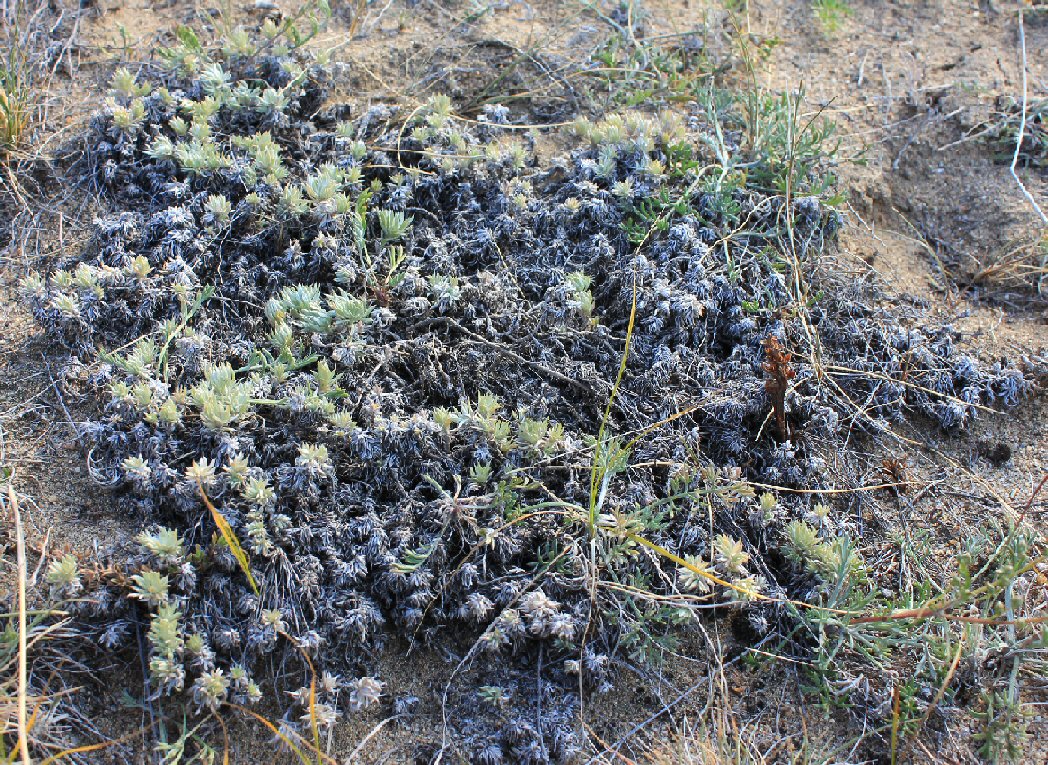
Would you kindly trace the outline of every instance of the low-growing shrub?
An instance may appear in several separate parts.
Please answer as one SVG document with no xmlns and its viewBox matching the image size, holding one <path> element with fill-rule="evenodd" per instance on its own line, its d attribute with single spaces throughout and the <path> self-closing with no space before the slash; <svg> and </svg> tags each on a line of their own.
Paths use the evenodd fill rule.
<svg viewBox="0 0 1048 765">
<path fill-rule="evenodd" d="M 579 147 L 547 167 L 503 132 L 508 110 L 491 106 L 474 126 L 456 119 L 450 99 L 438 97 L 406 116 L 384 105 L 355 114 L 326 102 L 329 73 L 269 25 L 258 42 L 238 30 L 211 48 L 186 29 L 159 64 L 114 76 L 110 103 L 91 124 L 81 169 L 97 182 L 109 204 L 84 252 L 23 286 L 37 319 L 70 353 L 65 385 L 83 387 L 97 414 L 82 430 L 92 475 L 144 530 L 135 542 L 113 540 L 89 568 L 60 560 L 49 574 L 52 586 L 86 592 L 70 607 L 85 630 L 106 650 L 148 650 L 148 692 L 185 698 L 201 712 L 258 702 L 269 657 L 298 662 L 283 729 L 304 735 L 396 692 L 375 676 L 375 653 L 393 637 L 447 650 L 486 678 L 482 686 L 451 694 L 450 703 L 480 707 L 458 722 L 464 753 L 480 762 L 565 760 L 581 746 L 573 724 L 579 694 L 610 687 L 615 657 L 657 662 L 702 613 L 739 612 L 755 635 L 792 635 L 799 619 L 788 598 L 818 598 L 849 559 L 845 521 L 797 490 L 833 488 L 826 460 L 849 438 L 878 435 L 911 413 L 950 429 L 964 426 L 981 406 L 1014 405 L 1029 386 L 1021 371 L 1003 362 L 984 366 L 960 351 L 951 328 L 911 322 L 921 312 L 885 303 L 873 288 L 822 267 L 841 221 L 824 197 L 820 160 L 829 129 L 799 122 L 792 98 L 747 100 L 709 91 L 688 121 L 629 113 L 575 124 Z M 787 490 L 755 496 L 754 483 Z M 541 723 L 525 711 L 541 703 Z"/>
</svg>

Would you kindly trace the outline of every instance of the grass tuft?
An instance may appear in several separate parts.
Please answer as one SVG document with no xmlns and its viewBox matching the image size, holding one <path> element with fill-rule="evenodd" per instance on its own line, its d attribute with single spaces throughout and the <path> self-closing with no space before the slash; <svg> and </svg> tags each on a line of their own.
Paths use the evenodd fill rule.
<svg viewBox="0 0 1048 765">
<path fill-rule="evenodd" d="M 846 0 L 812 0 L 812 9 L 824 32 L 828 34 L 834 34 L 840 30 L 846 18 L 852 14 L 853 10 Z"/>
<path fill-rule="evenodd" d="M 30 101 L 31 95 L 29 62 L 23 47 L 18 40 L 17 24 L 8 30 L 2 43 L 6 50 L 1 54 L 0 65 L 0 157 L 18 148 L 24 137 L 30 121 L 31 105 Z"/>
</svg>

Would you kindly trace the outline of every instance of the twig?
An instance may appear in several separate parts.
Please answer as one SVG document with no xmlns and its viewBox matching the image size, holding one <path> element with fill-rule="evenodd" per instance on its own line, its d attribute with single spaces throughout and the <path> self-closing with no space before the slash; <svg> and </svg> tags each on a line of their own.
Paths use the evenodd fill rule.
<svg viewBox="0 0 1048 765">
<path fill-rule="evenodd" d="M 898 740 L 900 716 L 901 690 L 897 684 L 892 690 L 892 710 L 891 727 L 890 750 L 890 761 L 891 765 L 896 765 L 898 749 Z"/>
<path fill-rule="evenodd" d="M 966 401 L 957 397 L 942 393 L 933 389 L 901 379 L 897 379 L 871 370 L 860 370 L 848 367 L 833 365 L 829 365 L 824 368 L 831 374 L 851 375 L 852 374 L 863 375 L 908 387 L 950 401 L 974 408 L 987 413 L 998 415 L 1002 415 L 1002 412 L 981 404 Z"/>
<path fill-rule="evenodd" d="M 1017 174 L 1016 169 L 1021 148 L 1025 135 L 1027 116 L 1028 85 L 1027 80 L 1027 56 L 1024 23 L 1024 9 L 1020 2 L 1018 13 L 1018 22 L 1021 56 L 1022 106 L 1019 130 L 1010 167 L 1010 172 L 1023 194 L 1036 211 L 1044 224 L 1048 224 L 1048 217 L 1034 198 Z"/>
<path fill-rule="evenodd" d="M 571 378 L 538 362 L 527 359 L 508 348 L 492 342 L 463 326 L 458 322 L 448 317 L 435 317 L 421 321 L 415 326 L 417 329 L 436 324 L 440 324 L 454 328 L 465 334 L 469 342 L 487 347 L 506 356 L 516 362 L 530 367 L 547 375 L 558 381 L 588 393 L 592 392 L 590 387 L 583 382 Z"/>
<path fill-rule="evenodd" d="M 364 737 L 349 755 L 345 761 L 346 765 L 351 765 L 355 759 L 363 750 L 369 741 L 382 730 L 384 726 L 393 721 L 398 719 L 402 715 L 393 715 L 381 721 Z"/>
<path fill-rule="evenodd" d="M 955 674 L 959 664 L 965 641 L 963 633 L 957 645 L 957 649 L 949 667 L 945 678 L 938 691 L 926 711 L 920 722 L 921 727 L 926 724 L 937 705 L 942 701 Z"/>
<path fill-rule="evenodd" d="M 1024 520 L 1027 513 L 1032 507 L 1036 497 L 1048 481 L 1048 473 L 1046 473 L 1032 494 L 1019 516 L 1018 522 L 1020 523 Z"/>
<path fill-rule="evenodd" d="M 31 765 L 28 746 L 27 703 L 28 686 L 27 681 L 27 635 L 26 586 L 26 565 L 24 531 L 19 510 L 18 501 L 12 483 L 8 483 L 8 497 L 14 521 L 16 538 L 17 581 L 18 595 L 18 677 L 17 710 L 18 743 L 23 765 Z"/>
</svg>

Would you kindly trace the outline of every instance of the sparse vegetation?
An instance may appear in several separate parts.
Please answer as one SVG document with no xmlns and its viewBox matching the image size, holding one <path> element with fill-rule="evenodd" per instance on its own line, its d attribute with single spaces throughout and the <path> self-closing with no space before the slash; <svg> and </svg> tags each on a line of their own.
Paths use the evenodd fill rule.
<svg viewBox="0 0 1048 765">
<path fill-rule="evenodd" d="M 4 28 L 4 51 L 0 56 L 0 157 L 18 147 L 28 126 L 30 114 L 30 92 L 29 69 L 25 51 L 18 34 L 17 25 L 12 28 Z"/>
<path fill-rule="evenodd" d="M 811 0 L 811 8 L 822 29 L 829 34 L 838 33 L 846 18 L 852 14 L 852 9 L 846 0 Z"/>
<path fill-rule="evenodd" d="M 1022 144 L 1019 146 L 1018 157 L 1022 167 L 1042 168 L 1048 165 L 1048 98 L 1038 98 L 1030 101 L 1027 105 L 1026 121 Z M 995 113 L 989 124 L 977 131 L 991 141 L 997 152 L 997 159 L 1002 162 L 1011 162 L 1019 136 L 1022 104 L 1012 99 L 999 99 Z"/>
</svg>

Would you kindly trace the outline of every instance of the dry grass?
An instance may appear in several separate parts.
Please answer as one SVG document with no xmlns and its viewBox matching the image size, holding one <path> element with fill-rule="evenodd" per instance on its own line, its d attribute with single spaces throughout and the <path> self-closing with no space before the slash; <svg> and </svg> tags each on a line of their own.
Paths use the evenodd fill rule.
<svg viewBox="0 0 1048 765">
<path fill-rule="evenodd" d="M 827 752 L 816 742 L 816 738 L 804 723 L 788 725 L 777 734 L 770 731 L 768 723 L 744 718 L 734 706 L 740 701 L 739 695 L 730 690 L 723 673 L 723 661 L 716 659 L 716 670 L 711 670 L 710 677 L 716 688 L 705 706 L 702 716 L 695 720 L 682 719 L 674 725 L 675 731 L 667 740 L 658 741 L 642 755 L 641 761 L 650 765 L 764 765 L 772 763 L 788 763 L 794 765 L 832 761 L 846 752 L 855 742 L 841 742 L 834 752 Z M 789 716 L 788 710 L 780 710 L 778 714 Z"/>
<path fill-rule="evenodd" d="M 12 517 L 16 541 L 17 641 L 17 648 L 14 660 L 16 667 L 16 686 L 14 702 L 14 719 L 17 736 L 16 749 L 24 764 L 30 763 L 29 748 L 29 726 L 27 716 L 28 681 L 27 665 L 28 647 L 27 643 L 28 629 L 27 625 L 25 540 L 18 501 L 12 486 L 8 484 L 8 508 Z"/>
<path fill-rule="evenodd" d="M 17 147 L 28 124 L 28 117 L 27 90 L 20 81 L 17 72 L 13 72 L 5 65 L 0 72 L 0 147 L 6 151 Z"/>
<path fill-rule="evenodd" d="M 16 4 L 12 11 L 12 15 L 9 19 L 6 12 L 0 16 L 0 43 L 3 49 L 0 59 L 0 157 L 16 149 L 21 142 L 29 125 L 31 108 L 30 103 L 31 86 L 29 61 L 23 43 L 23 36 L 20 32 L 19 10 Z"/>
<path fill-rule="evenodd" d="M 90 744 L 76 748 L 72 742 L 81 737 L 101 738 L 95 726 L 82 717 L 72 701 L 77 689 L 67 685 L 74 673 L 63 676 L 71 661 L 66 652 L 76 633 L 68 629 L 64 613 L 48 604 L 48 599 L 39 592 L 39 578 L 46 559 L 42 555 L 36 566 L 30 569 L 21 503 L 11 483 L 12 475 L 8 473 L 6 486 L 0 490 L 0 515 L 14 540 L 15 554 L 13 570 L 3 575 L 12 584 L 13 606 L 7 613 L 0 613 L 0 764 L 53 763 L 83 751 L 96 749 L 109 744 Z"/>
<path fill-rule="evenodd" d="M 650 765 L 763 765 L 769 761 L 757 747 L 751 736 L 740 730 L 737 722 L 723 708 L 712 712 L 713 722 L 703 722 L 691 729 L 686 726 L 666 743 L 651 753 L 646 759 Z"/>
<path fill-rule="evenodd" d="M 1030 286 L 1043 295 L 1048 284 L 1048 232 L 1037 241 L 1032 243 L 1023 243 L 1010 248 L 982 263 L 976 262 L 979 267 L 972 277 L 972 284 L 1002 287 L 1017 287 Z"/>
</svg>

